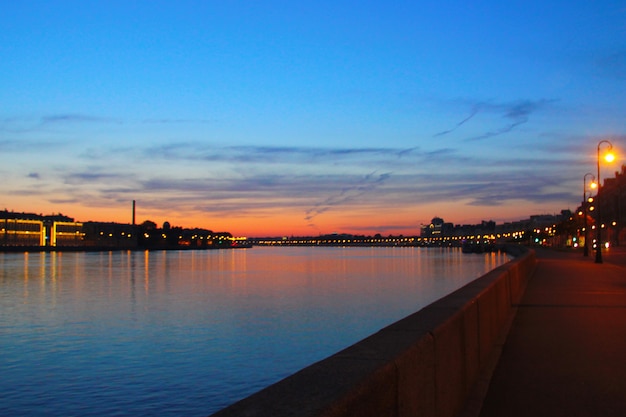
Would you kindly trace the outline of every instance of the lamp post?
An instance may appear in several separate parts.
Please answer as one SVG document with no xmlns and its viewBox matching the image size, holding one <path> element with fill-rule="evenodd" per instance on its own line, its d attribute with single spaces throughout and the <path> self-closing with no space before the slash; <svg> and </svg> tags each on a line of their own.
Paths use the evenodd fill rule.
<svg viewBox="0 0 626 417">
<path fill-rule="evenodd" d="M 598 143 L 597 148 L 597 178 L 598 190 L 596 196 L 597 215 L 596 234 L 596 252 L 595 263 L 603 263 L 602 256 L 601 248 L 602 244 L 601 237 L 602 222 L 601 209 L 601 203 L 599 198 L 600 192 L 600 150 L 602 144 L 607 144 L 608 146 L 607 150 L 608 152 L 604 159 L 608 162 L 610 162 L 613 160 L 613 156 L 610 152 L 612 149 L 612 144 L 607 140 L 603 140 Z"/>
<path fill-rule="evenodd" d="M 592 179 L 592 184 L 595 180 L 595 176 L 591 173 L 585 173 L 583 180 L 583 200 L 584 232 L 584 248 L 583 253 L 585 257 L 589 256 L 588 241 L 588 236 L 587 213 L 587 208 L 588 204 L 587 199 L 587 191 L 586 180 L 589 175 Z"/>
</svg>

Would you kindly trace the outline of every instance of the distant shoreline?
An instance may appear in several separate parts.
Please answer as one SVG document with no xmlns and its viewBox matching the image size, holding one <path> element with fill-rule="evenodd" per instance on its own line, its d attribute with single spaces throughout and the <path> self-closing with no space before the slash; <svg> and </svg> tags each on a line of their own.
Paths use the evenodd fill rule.
<svg viewBox="0 0 626 417">
<path fill-rule="evenodd" d="M 211 250 L 232 249 L 251 248 L 251 246 L 242 246 L 222 247 L 174 247 L 152 248 L 139 248 L 141 247 L 127 248 L 101 247 L 66 247 L 22 246 L 12 246 L 0 247 L 0 253 L 19 253 L 44 252 L 48 253 L 53 252 L 112 252 L 129 251 L 133 252 L 150 251 L 188 251 L 192 250 L 203 251 Z"/>
</svg>

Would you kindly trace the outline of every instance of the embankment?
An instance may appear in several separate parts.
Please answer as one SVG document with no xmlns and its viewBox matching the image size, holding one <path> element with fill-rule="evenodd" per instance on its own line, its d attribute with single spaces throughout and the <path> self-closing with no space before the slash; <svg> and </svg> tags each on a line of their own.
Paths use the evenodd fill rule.
<svg viewBox="0 0 626 417">
<path fill-rule="evenodd" d="M 486 366 L 524 291 L 526 284 L 536 265 L 535 252 L 517 246 L 506 248 L 515 258 L 445 297 L 343 350 L 292 375 L 214 414 L 213 417 L 338 417 L 423 416 L 454 417 L 462 411 L 470 393 L 479 378 L 481 370 Z"/>
</svg>

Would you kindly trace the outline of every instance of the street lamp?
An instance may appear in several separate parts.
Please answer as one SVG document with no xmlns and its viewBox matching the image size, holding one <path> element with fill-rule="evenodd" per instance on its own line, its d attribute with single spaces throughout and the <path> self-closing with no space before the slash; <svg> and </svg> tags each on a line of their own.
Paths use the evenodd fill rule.
<svg viewBox="0 0 626 417">
<path fill-rule="evenodd" d="M 588 176 L 591 176 L 592 182 L 589 187 L 593 187 L 592 184 L 595 184 L 595 176 L 591 173 L 585 173 L 583 180 L 583 205 L 584 227 L 584 248 L 583 253 L 585 257 L 589 256 L 588 242 L 587 209 L 588 204 L 587 197 L 587 191 L 586 180 Z"/>
<path fill-rule="evenodd" d="M 598 190 L 596 195 L 597 217 L 596 231 L 597 235 L 596 238 L 596 254 L 595 263 L 603 263 L 601 249 L 602 244 L 601 237 L 602 222 L 601 211 L 601 205 L 599 197 L 600 193 L 600 150 L 602 144 L 608 144 L 607 152 L 605 155 L 605 162 L 612 162 L 615 158 L 611 152 L 612 148 L 612 144 L 607 140 L 603 140 L 598 143 L 597 148 L 597 178 Z"/>
</svg>

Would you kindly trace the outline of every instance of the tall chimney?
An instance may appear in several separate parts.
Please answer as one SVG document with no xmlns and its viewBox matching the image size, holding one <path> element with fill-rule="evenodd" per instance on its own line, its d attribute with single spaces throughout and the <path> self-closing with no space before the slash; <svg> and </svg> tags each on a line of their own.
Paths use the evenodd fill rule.
<svg viewBox="0 0 626 417">
<path fill-rule="evenodd" d="M 132 202 L 132 225 L 134 226 L 136 223 L 135 217 L 136 209 L 136 202 L 134 199 Z"/>
</svg>

